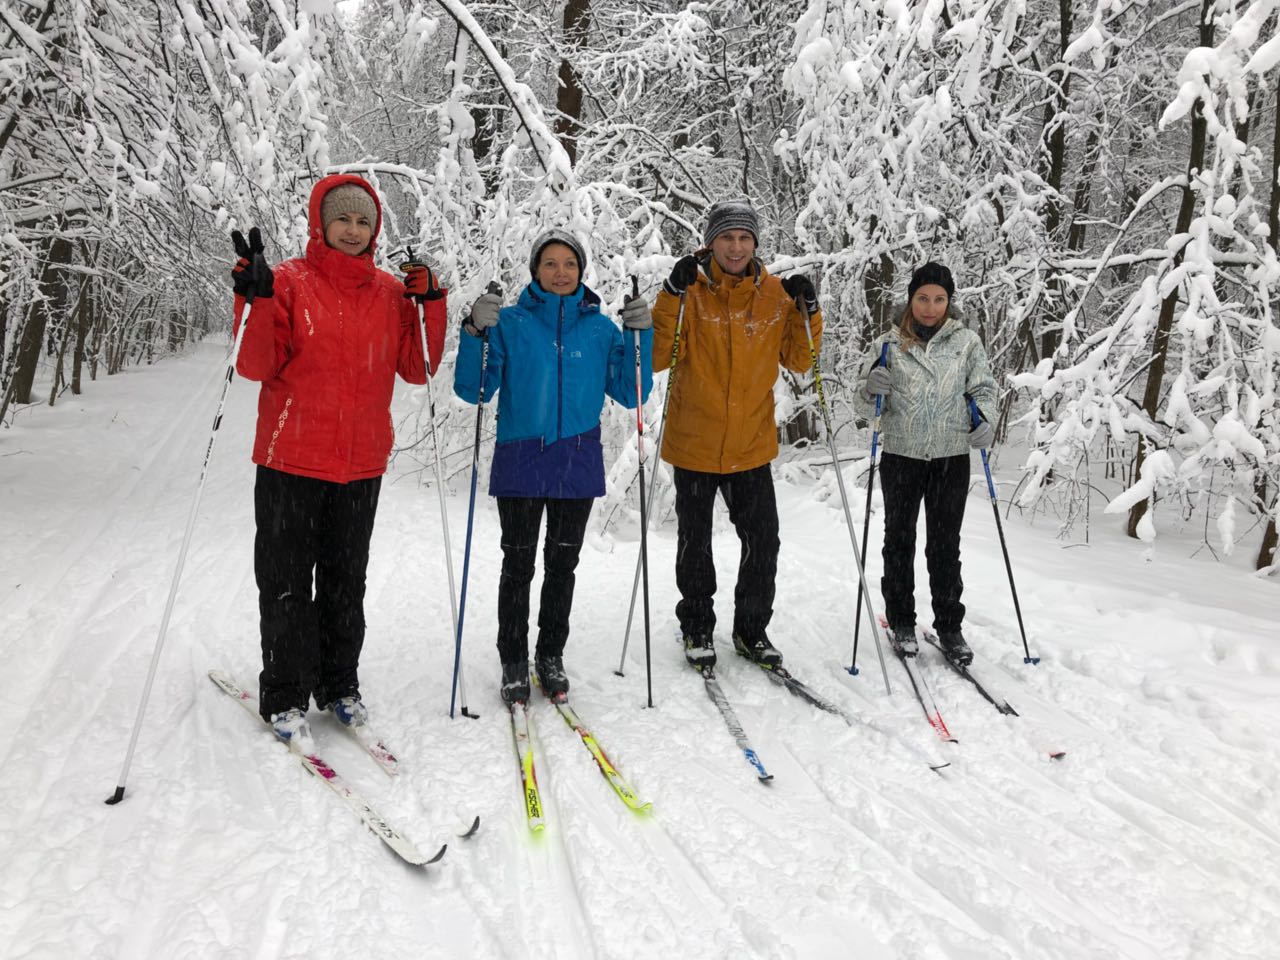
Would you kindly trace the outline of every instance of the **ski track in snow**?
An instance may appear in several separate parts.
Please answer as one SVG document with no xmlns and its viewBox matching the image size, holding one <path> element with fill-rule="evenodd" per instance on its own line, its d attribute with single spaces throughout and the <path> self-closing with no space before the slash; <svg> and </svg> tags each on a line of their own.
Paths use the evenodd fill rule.
<svg viewBox="0 0 1280 960">
<path fill-rule="evenodd" d="M 1276 583 L 1166 544 L 1145 564 L 1117 531 L 1096 532 L 1093 548 L 1064 550 L 1042 526 L 1005 522 L 1031 645 L 1041 664 L 1027 667 L 984 488 L 974 493 L 965 526 L 966 628 L 981 676 L 1022 715 L 1002 717 L 926 645 L 918 658 L 958 744 L 940 743 L 927 726 L 900 663 L 884 650 L 893 696 L 886 699 L 874 641 L 862 628 L 858 677 L 848 674 L 856 577 L 838 501 L 822 500 L 831 487 L 778 485 L 783 541 L 773 636 L 794 674 L 859 720 L 852 726 L 801 701 L 734 654 L 727 634 L 739 545 L 720 507 L 716 522 L 719 678 L 774 782 L 760 784 L 673 638 L 674 520 L 650 534 L 654 709 L 645 707 L 644 637 L 637 617 L 623 679 L 614 675 L 637 545 L 634 527 L 590 539 L 582 555 L 567 663 L 577 712 L 653 812 L 633 813 L 614 794 L 578 737 L 537 693 L 529 711 L 547 830 L 529 834 L 506 711 L 498 701 L 495 592 L 500 562 L 496 513 L 480 482 L 463 656 L 472 720 L 446 716 L 454 651 L 436 496 L 405 457 L 385 478 L 369 573 L 362 685 L 376 729 L 402 761 L 399 777 L 387 777 L 329 716 L 311 714 L 319 752 L 420 849 L 450 844 L 444 861 L 425 870 L 402 864 L 273 737 L 206 679 L 215 666 L 254 689 L 259 668 L 250 452 L 257 388 L 233 382 L 169 633 L 123 804 L 104 806 L 119 774 L 208 437 L 226 356 L 212 343 L 187 356 L 93 383 L 86 399 L 26 410 L 0 438 L 0 490 L 9 517 L 0 569 L 0 750 L 8 783 L 0 798 L 0 958 L 303 958 L 319 956 L 550 958 L 707 957 L 1036 960 L 1275 957 L 1280 930 L 1280 748 L 1270 735 L 1280 684 Z M 447 508 L 460 577 L 468 475 L 456 476 Z M 877 515 L 866 564 L 874 586 L 880 573 Z M 929 623 L 923 555 L 917 569 L 919 621 Z M 399 387 L 395 420 L 412 414 L 411 388 Z M 479 814 L 481 832 L 467 841 L 454 835 Z M 865 494 L 851 485 L 855 517 Z"/>
</svg>

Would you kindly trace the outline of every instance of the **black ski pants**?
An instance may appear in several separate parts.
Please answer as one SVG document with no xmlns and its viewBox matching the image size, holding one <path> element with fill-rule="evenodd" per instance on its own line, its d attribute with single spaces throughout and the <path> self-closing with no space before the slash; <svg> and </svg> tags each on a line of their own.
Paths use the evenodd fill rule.
<svg viewBox="0 0 1280 960">
<path fill-rule="evenodd" d="M 723 498 L 741 544 L 738 574 L 734 594 L 734 632 L 748 639 L 763 636 L 772 617 L 778 554 L 780 548 L 778 515 L 771 469 L 768 464 L 738 473 L 718 474 L 674 468 L 678 533 L 676 579 L 681 598 L 675 609 L 684 635 L 711 634 L 716 622 L 713 604 L 717 585 L 712 549 L 713 509 L 717 491 Z"/>
<path fill-rule="evenodd" d="M 594 498 L 577 499 L 497 497 L 501 528 L 502 566 L 498 594 L 498 649 L 503 664 L 528 660 L 529 604 L 542 516 L 546 512 L 547 528 L 543 556 L 544 576 L 541 594 L 535 657 L 562 656 L 569 634 L 569 621 L 575 583 L 575 572 Z"/>
<path fill-rule="evenodd" d="M 935 629 L 938 633 L 959 631 L 965 614 L 960 556 L 960 533 L 968 491 L 970 464 L 969 455 L 923 460 L 885 453 L 880 465 L 885 521 L 882 588 L 886 619 L 893 628 L 911 629 L 916 622 L 914 591 L 914 556 L 919 511 L 922 501 L 925 508 L 926 556 Z"/>
<path fill-rule="evenodd" d="M 260 709 L 264 719 L 291 708 L 308 709 L 311 695 L 321 707 L 343 696 L 359 696 L 358 664 L 365 634 L 364 597 L 369 548 L 382 478 L 365 479 L 345 484 L 298 476 L 259 466 L 255 486 L 256 535 L 254 557 L 259 600 L 263 668 L 260 677 Z"/>
</svg>

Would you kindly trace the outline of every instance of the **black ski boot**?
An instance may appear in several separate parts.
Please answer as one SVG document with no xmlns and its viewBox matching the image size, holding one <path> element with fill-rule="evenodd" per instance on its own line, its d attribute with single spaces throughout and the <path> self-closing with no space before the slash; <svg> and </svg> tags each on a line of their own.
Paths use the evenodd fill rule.
<svg viewBox="0 0 1280 960">
<path fill-rule="evenodd" d="M 502 664 L 502 678 L 500 694 L 503 701 L 508 704 L 523 703 L 528 701 L 530 693 L 530 684 L 527 660 Z"/>
<path fill-rule="evenodd" d="M 972 662 L 973 652 L 968 645 L 960 631 L 940 633 L 938 639 L 945 655 L 954 663 L 959 666 L 966 666 Z"/>
<path fill-rule="evenodd" d="M 538 680 L 543 692 L 551 700 L 566 698 L 569 690 L 569 682 L 563 666 L 563 660 L 561 656 L 551 656 L 535 658 L 535 668 Z"/>
<path fill-rule="evenodd" d="M 736 651 L 741 655 L 761 665 L 771 667 L 780 666 L 783 658 L 780 652 L 773 646 L 765 635 L 761 634 L 755 638 L 747 639 L 734 632 L 733 640 Z"/>
<path fill-rule="evenodd" d="M 915 657 L 919 651 L 918 641 L 914 625 L 906 627 L 896 627 L 890 626 L 888 632 L 888 639 L 895 649 L 904 657 Z"/>
<path fill-rule="evenodd" d="M 684 643 L 686 660 L 694 667 L 699 668 L 714 666 L 716 662 L 716 654 L 713 644 L 713 637 L 711 632 L 703 633 L 684 634 Z"/>
</svg>

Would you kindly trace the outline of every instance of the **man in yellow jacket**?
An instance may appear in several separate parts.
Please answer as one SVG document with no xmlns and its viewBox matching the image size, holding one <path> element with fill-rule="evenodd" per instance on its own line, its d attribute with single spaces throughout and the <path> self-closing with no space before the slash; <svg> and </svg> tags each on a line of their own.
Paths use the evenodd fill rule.
<svg viewBox="0 0 1280 960">
<path fill-rule="evenodd" d="M 758 216 L 748 201 L 721 201 L 710 208 L 701 251 L 677 261 L 654 306 L 654 371 L 672 367 L 662 457 L 674 467 L 678 529 L 676 577 L 681 598 L 676 607 L 689 663 L 699 667 L 715 664 L 713 601 L 717 583 L 712 552 L 712 518 L 716 492 L 721 492 L 742 545 L 735 594 L 733 638 L 737 652 L 764 665 L 777 666 L 783 659 L 767 637 L 775 592 L 779 524 L 770 463 L 778 453 L 773 391 L 780 365 L 799 373 L 811 367 L 803 304 L 817 345 L 823 325 L 811 280 L 799 274 L 782 280 L 769 274 L 756 255 L 759 235 Z M 678 340 L 676 325 L 684 305 Z"/>
</svg>

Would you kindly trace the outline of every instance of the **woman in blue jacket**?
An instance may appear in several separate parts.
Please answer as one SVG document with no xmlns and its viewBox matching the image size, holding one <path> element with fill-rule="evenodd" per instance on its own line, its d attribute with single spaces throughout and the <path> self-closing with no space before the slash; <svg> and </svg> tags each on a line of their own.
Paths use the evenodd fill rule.
<svg viewBox="0 0 1280 960">
<path fill-rule="evenodd" d="M 454 393 L 468 402 L 477 403 L 483 338 L 488 337 L 489 353 L 484 385 L 485 399 L 498 395 L 498 430 L 489 491 L 498 500 L 503 558 L 498 600 L 498 647 L 502 668 L 501 698 L 509 704 L 526 701 L 529 695 L 528 648 L 529 598 L 542 515 L 546 511 L 547 529 L 535 665 L 540 684 L 548 697 L 566 695 L 569 686 L 563 663 L 577 563 L 593 500 L 606 492 L 599 420 L 606 394 L 627 408 L 636 408 L 635 345 L 600 309 L 600 298 L 581 282 L 587 261 L 581 244 L 566 231 L 550 230 L 536 239 L 530 259 L 531 283 L 524 288 L 515 306 L 503 308 L 498 294 L 486 293 L 474 303 L 463 329 L 455 370 Z M 652 320 L 645 300 L 629 297 L 622 311 L 623 327 L 640 338 L 642 394 L 647 399 L 652 383 Z"/>
</svg>

